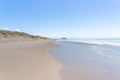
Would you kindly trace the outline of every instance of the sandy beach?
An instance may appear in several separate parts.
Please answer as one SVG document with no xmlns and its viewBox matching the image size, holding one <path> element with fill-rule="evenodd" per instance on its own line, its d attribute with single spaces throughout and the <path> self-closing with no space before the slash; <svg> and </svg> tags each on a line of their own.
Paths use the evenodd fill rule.
<svg viewBox="0 0 120 80">
<path fill-rule="evenodd" d="M 51 39 L 43 37 L 30 35 L 25 33 L 20 32 L 2 31 L 1 30 L 0 43 L 0 80 L 120 80 L 120 75 L 119 77 L 120 71 L 120 56 L 119 51 L 120 53 L 120 47 L 118 46 L 109 45 L 105 44 L 96 44 L 80 42 L 63 41 L 57 40 L 55 41 Z"/>
<path fill-rule="evenodd" d="M 29 41 L 9 42 L 1 42 L 0 45 L 0 80 L 60 80 L 60 75 L 59 73 L 62 66 L 50 53 L 50 51 L 58 47 L 56 46 L 58 45 L 53 44 L 51 40 L 39 40 L 37 41 Z"/>
</svg>

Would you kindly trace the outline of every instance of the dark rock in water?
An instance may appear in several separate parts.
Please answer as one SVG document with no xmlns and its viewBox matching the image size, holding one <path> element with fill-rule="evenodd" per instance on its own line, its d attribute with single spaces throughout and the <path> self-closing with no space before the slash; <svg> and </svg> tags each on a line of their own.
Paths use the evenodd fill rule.
<svg viewBox="0 0 120 80">
<path fill-rule="evenodd" d="M 66 37 L 62 37 L 61 39 L 68 39 Z"/>
</svg>

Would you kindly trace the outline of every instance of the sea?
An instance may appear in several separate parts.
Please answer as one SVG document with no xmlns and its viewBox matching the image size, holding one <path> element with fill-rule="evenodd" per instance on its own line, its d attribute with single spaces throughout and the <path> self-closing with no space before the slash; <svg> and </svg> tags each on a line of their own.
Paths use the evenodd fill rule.
<svg viewBox="0 0 120 80">
<path fill-rule="evenodd" d="M 107 38 L 93 39 L 77 39 L 73 38 L 75 39 L 68 39 L 64 40 L 60 39 L 59 41 L 69 42 L 76 43 L 80 43 L 91 44 L 91 50 L 97 54 L 100 54 L 98 55 L 109 57 L 109 58 L 120 59 L 120 38 Z"/>
<path fill-rule="evenodd" d="M 52 51 L 52 53 L 55 57 L 56 59 L 62 63 L 64 67 L 61 71 L 63 79 L 61 80 L 120 80 L 120 38 L 107 38 L 103 39 L 59 39 L 55 41 L 55 44 L 57 44 L 60 46 L 57 49 Z"/>
</svg>

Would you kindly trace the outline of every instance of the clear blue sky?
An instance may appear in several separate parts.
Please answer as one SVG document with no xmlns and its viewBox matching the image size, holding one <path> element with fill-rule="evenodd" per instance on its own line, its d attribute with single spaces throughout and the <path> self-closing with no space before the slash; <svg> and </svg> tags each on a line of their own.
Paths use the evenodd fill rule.
<svg viewBox="0 0 120 80">
<path fill-rule="evenodd" d="M 120 37 L 120 0 L 0 0 L 0 27 L 1 29 L 8 28 L 11 30 L 15 30 L 15 29 L 19 30 L 32 34 L 39 34 L 43 36 L 54 37 L 60 37 L 64 36 L 68 37 L 87 38 L 94 38 L 116 37 Z"/>
</svg>

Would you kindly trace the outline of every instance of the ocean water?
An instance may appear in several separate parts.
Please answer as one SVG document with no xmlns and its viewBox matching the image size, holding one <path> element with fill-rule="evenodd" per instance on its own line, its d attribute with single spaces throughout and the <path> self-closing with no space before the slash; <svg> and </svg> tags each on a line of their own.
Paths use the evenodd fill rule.
<svg viewBox="0 0 120 80">
<path fill-rule="evenodd" d="M 70 39 L 62 40 L 62 39 L 58 41 L 64 41 L 75 42 L 79 42 L 93 44 L 106 44 L 116 46 L 120 46 L 120 38 L 104 38 L 106 39 L 102 38 L 104 39 L 101 38 L 99 39 Z"/>
<path fill-rule="evenodd" d="M 62 74 L 63 80 L 120 80 L 120 44 L 120 40 L 118 39 L 101 39 L 97 40 L 93 39 L 88 40 L 80 40 L 76 39 L 78 40 L 59 40 L 55 42 L 56 44 L 60 45 L 60 47 L 53 51 L 53 55 L 63 64 L 64 68 L 62 70 Z"/>
<path fill-rule="evenodd" d="M 115 39 L 113 38 L 111 39 L 75 39 L 61 40 L 63 41 L 77 43 L 82 43 L 91 44 L 91 46 L 90 46 L 92 51 L 96 53 L 97 54 L 102 55 L 100 56 L 105 56 L 110 58 L 119 59 L 120 61 L 120 39 L 119 38 Z"/>
</svg>

